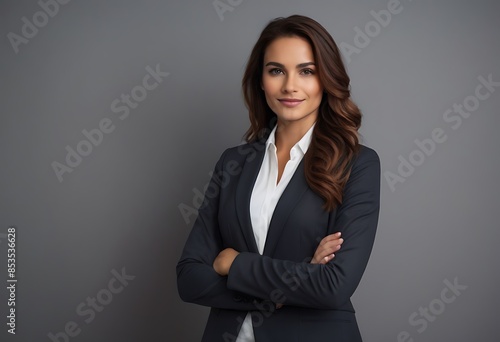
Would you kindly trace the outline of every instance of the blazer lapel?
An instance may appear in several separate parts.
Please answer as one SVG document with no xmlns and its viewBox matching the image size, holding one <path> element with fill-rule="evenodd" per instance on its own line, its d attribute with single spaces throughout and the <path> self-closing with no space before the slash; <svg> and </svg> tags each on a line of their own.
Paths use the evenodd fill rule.
<svg viewBox="0 0 500 342">
<path fill-rule="evenodd" d="M 301 199 L 303 195 L 309 188 L 305 178 L 304 169 L 304 158 L 302 158 L 295 172 L 286 187 L 278 201 L 272 216 L 271 219 L 264 247 L 263 255 L 272 256 L 289 216 Z"/>
<path fill-rule="evenodd" d="M 251 194 L 265 154 L 265 140 L 256 142 L 251 145 L 256 154 L 249 153 L 245 160 L 236 190 L 236 211 L 237 215 L 243 235 L 246 241 L 247 247 L 249 252 L 259 253 L 255 239 L 251 223 L 250 210 L 250 204 Z"/>
<path fill-rule="evenodd" d="M 248 252 L 259 253 L 255 239 L 251 222 L 250 211 L 250 204 L 251 194 L 265 155 L 265 140 L 253 143 L 252 147 L 255 151 L 255 154 L 248 154 L 242 168 L 242 172 L 236 190 L 236 211 L 242 232 L 247 244 Z M 274 250 L 288 218 L 292 211 L 299 202 L 302 196 L 308 188 L 304 172 L 304 159 L 303 157 L 295 172 L 278 201 L 272 216 L 269 227 L 264 248 L 263 255 L 271 256 Z"/>
</svg>

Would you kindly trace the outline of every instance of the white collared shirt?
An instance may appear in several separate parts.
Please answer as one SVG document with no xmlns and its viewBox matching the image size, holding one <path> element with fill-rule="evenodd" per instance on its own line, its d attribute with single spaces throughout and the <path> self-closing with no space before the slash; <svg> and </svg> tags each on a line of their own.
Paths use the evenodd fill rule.
<svg viewBox="0 0 500 342">
<path fill-rule="evenodd" d="M 250 204 L 250 214 L 252 226 L 259 253 L 262 254 L 264 249 L 267 233 L 272 216 L 278 201 L 297 168 L 308 148 L 312 137 L 312 133 L 315 123 L 311 127 L 295 145 L 290 149 L 290 160 L 287 161 L 285 168 L 277 185 L 278 169 L 278 164 L 275 141 L 275 133 L 278 125 L 275 125 L 266 142 L 266 146 L 264 158 L 252 192 Z M 248 313 L 243 323 L 238 336 L 236 342 L 255 342 L 251 317 L 250 313 Z"/>
</svg>

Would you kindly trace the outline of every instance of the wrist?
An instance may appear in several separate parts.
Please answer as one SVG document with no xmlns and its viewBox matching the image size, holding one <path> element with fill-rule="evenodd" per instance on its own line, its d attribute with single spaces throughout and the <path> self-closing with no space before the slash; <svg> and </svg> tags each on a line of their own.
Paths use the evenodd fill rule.
<svg viewBox="0 0 500 342">
<path fill-rule="evenodd" d="M 236 251 L 234 251 L 234 252 L 231 256 L 230 261 L 227 267 L 226 274 L 226 275 L 230 275 L 229 274 L 231 270 L 231 266 L 232 267 L 236 259 L 240 253 Z"/>
</svg>

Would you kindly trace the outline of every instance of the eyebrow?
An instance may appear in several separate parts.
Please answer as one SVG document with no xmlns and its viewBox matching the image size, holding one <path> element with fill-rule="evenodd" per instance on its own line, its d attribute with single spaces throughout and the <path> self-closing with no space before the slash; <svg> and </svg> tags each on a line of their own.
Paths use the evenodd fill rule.
<svg viewBox="0 0 500 342">
<path fill-rule="evenodd" d="M 305 67 L 311 65 L 315 65 L 315 63 L 313 62 L 307 62 L 303 63 L 297 64 L 296 68 L 300 68 Z M 285 68 L 283 64 L 275 62 L 269 62 L 265 65 L 266 67 L 271 65 L 279 67 L 284 69 Z"/>
</svg>

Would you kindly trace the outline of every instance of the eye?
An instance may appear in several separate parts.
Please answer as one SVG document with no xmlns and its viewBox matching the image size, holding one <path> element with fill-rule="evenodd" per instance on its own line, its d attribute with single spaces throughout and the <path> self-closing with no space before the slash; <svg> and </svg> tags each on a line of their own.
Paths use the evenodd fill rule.
<svg viewBox="0 0 500 342">
<path fill-rule="evenodd" d="M 278 68 L 274 68 L 269 70 L 269 74 L 274 75 L 278 75 L 281 71 L 282 73 L 282 70 Z"/>
<path fill-rule="evenodd" d="M 310 69 L 303 69 L 302 72 L 306 75 L 313 75 L 315 73 L 314 70 Z"/>
</svg>

